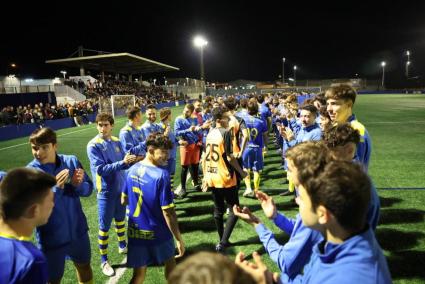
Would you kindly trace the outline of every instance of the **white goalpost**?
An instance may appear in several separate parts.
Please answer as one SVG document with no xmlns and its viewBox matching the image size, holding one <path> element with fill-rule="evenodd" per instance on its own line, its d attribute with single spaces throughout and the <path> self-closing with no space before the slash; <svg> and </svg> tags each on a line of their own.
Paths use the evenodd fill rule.
<svg viewBox="0 0 425 284">
<path fill-rule="evenodd" d="M 129 106 L 135 106 L 136 104 L 136 99 L 135 95 L 112 95 L 110 99 L 101 99 L 99 102 L 100 107 L 100 111 L 103 112 L 111 113 L 113 117 L 125 115 L 126 111 Z"/>
</svg>

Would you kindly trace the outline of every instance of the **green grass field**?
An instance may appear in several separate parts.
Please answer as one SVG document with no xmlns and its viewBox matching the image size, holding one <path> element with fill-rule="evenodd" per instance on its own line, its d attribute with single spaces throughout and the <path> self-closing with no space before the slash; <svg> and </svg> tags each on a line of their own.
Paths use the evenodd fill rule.
<svg viewBox="0 0 425 284">
<path fill-rule="evenodd" d="M 381 198 L 381 219 L 377 231 L 377 237 L 386 254 L 392 275 L 395 283 L 425 283 L 425 275 L 425 161 L 425 95 L 362 95 L 357 98 L 355 112 L 358 118 L 367 128 L 372 138 L 373 146 L 371 163 L 369 170 Z M 189 197 L 175 202 L 180 226 L 187 249 L 187 255 L 203 250 L 213 250 L 218 239 L 212 215 L 213 207 L 210 193 L 200 193 L 190 192 Z M 281 197 L 277 194 L 288 187 L 282 183 L 282 170 L 278 169 L 280 165 L 280 155 L 271 149 L 266 158 L 261 187 L 264 191 L 274 196 L 278 209 L 290 216 L 295 216 L 297 209 L 288 197 Z M 77 155 L 85 169 L 89 173 L 89 165 L 86 153 L 87 142 L 97 134 L 94 124 L 83 127 L 59 130 L 59 153 Z M 26 165 L 32 158 L 27 138 L 23 138 L 0 143 L 0 169 L 5 170 Z M 84 210 L 89 223 L 92 252 L 92 263 L 95 283 L 103 283 L 109 281 L 100 271 L 100 258 L 97 247 L 97 217 L 96 194 L 82 199 Z M 233 257 L 239 250 L 249 254 L 255 251 L 265 252 L 253 228 L 242 222 L 238 222 L 231 237 L 236 246 L 228 249 L 229 256 Z M 254 200 L 241 197 L 240 202 L 255 212 L 276 234 L 282 243 L 286 241 L 287 237 L 266 220 L 258 203 Z M 109 256 L 111 263 L 120 264 L 123 260 L 123 256 L 117 253 L 117 242 L 115 233 L 111 231 L 110 237 Z M 147 274 L 146 283 L 165 283 L 162 267 L 150 267 Z M 76 276 L 72 264 L 68 261 L 62 283 L 77 283 Z M 127 284 L 131 277 L 131 271 L 126 270 L 118 282 Z M 114 131 L 116 135 L 125 122 L 124 118 L 118 118 Z M 267 256 L 262 256 L 272 271 L 278 271 L 277 266 L 273 264 Z M 182 107 L 175 107 L 173 111 L 173 117 L 181 113 Z M 180 169 L 177 165 L 176 181 L 178 185 Z M 393 188 L 418 188 L 417 190 L 397 189 Z"/>
</svg>

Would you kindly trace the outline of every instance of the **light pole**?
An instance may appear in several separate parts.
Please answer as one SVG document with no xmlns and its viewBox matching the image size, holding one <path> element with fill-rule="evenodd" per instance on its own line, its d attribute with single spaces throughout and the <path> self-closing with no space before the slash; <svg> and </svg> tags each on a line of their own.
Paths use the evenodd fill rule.
<svg viewBox="0 0 425 284">
<path fill-rule="evenodd" d="M 60 73 L 62 73 L 64 79 L 66 79 L 66 76 L 67 72 L 65 71 L 60 71 Z"/>
<path fill-rule="evenodd" d="M 381 85 L 384 90 L 385 80 L 385 70 L 386 62 L 384 61 L 381 62 L 382 72 L 382 80 Z"/>
<path fill-rule="evenodd" d="M 293 68 L 294 72 L 294 86 L 296 86 L 296 75 L 297 67 L 295 64 Z"/>
<path fill-rule="evenodd" d="M 409 78 L 409 66 L 411 63 L 410 58 L 410 54 L 411 54 L 409 50 L 406 51 L 407 60 L 405 66 L 405 74 L 406 78 Z"/>
<path fill-rule="evenodd" d="M 193 43 L 195 46 L 196 47 L 200 49 L 200 79 L 201 81 L 205 80 L 204 66 L 203 51 L 204 47 L 209 43 L 201 36 L 197 36 L 193 39 Z"/>
<path fill-rule="evenodd" d="M 286 60 L 284 56 L 283 58 L 282 67 L 282 83 L 285 84 L 285 80 L 284 65 Z"/>
</svg>

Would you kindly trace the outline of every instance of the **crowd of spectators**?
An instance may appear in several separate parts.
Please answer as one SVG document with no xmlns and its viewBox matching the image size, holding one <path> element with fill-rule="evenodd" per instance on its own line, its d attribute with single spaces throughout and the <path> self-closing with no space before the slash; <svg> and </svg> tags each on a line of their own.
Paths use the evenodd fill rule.
<svg viewBox="0 0 425 284">
<path fill-rule="evenodd" d="M 88 98 L 98 99 L 103 98 L 108 98 L 113 95 L 135 95 L 139 104 L 143 105 L 165 103 L 175 101 L 175 97 L 162 87 L 153 85 L 149 86 L 145 86 L 139 82 L 133 82 L 118 80 L 109 80 L 102 82 L 99 80 L 92 82 L 89 79 L 85 82 L 81 80 L 67 80 L 63 83 L 77 90 Z"/>
<path fill-rule="evenodd" d="M 70 104 L 71 103 L 54 105 L 47 103 L 48 104 L 39 103 L 34 105 L 18 106 L 19 107 L 8 106 L 2 107 L 0 113 L 0 126 L 3 126 L 11 124 L 15 124 L 36 123 L 42 125 L 45 120 L 51 120 L 69 117 L 74 118 L 78 126 L 80 123 L 88 123 L 87 115 L 91 113 L 97 112 L 98 107 L 97 103 L 92 102 L 92 100 L 86 100 L 81 102 Z"/>
</svg>

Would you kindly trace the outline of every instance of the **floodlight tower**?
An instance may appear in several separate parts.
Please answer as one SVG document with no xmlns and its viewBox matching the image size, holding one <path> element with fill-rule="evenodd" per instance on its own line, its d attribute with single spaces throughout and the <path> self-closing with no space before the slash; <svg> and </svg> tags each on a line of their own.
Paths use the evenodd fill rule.
<svg viewBox="0 0 425 284">
<path fill-rule="evenodd" d="M 405 66 L 405 74 L 406 78 L 409 78 L 409 67 L 411 63 L 410 58 L 411 53 L 410 52 L 408 49 L 406 52 L 407 60 Z"/>
<path fill-rule="evenodd" d="M 285 84 L 285 80 L 284 65 L 286 60 L 284 56 L 283 58 L 282 63 L 282 83 Z"/>
<path fill-rule="evenodd" d="M 294 72 L 294 86 L 296 86 L 296 75 L 297 67 L 295 64 L 293 68 Z"/>
<path fill-rule="evenodd" d="M 200 49 L 200 81 L 205 80 L 204 66 L 203 51 L 204 47 L 208 44 L 208 41 L 206 40 L 201 36 L 195 36 L 195 39 L 194 37 L 193 42 L 194 46 Z"/>
<path fill-rule="evenodd" d="M 382 72 L 382 80 L 381 85 L 383 89 L 385 85 L 385 70 L 386 62 L 384 61 L 381 62 Z"/>
</svg>

